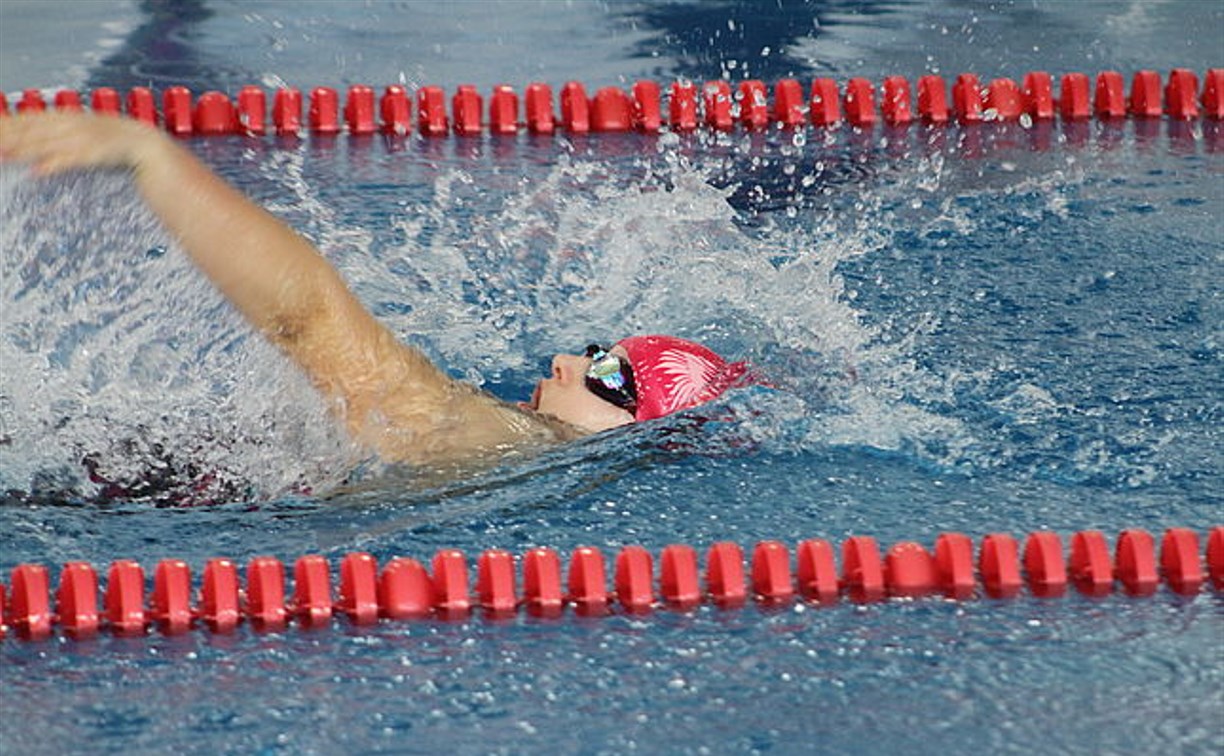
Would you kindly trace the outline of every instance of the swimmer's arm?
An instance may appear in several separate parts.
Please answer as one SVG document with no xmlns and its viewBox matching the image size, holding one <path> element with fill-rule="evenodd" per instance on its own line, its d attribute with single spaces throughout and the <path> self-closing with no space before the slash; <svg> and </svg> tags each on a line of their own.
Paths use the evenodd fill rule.
<svg viewBox="0 0 1224 756">
<path fill-rule="evenodd" d="M 28 161 L 37 173 L 48 174 L 76 168 L 123 167 L 131 169 L 143 198 L 202 271 L 263 335 L 283 349 L 331 399 L 338 401 L 351 430 L 360 437 L 370 415 L 379 415 L 410 433 L 465 435 L 460 429 L 438 427 L 438 414 L 464 416 L 482 438 L 497 442 L 504 410 L 438 370 L 421 352 L 403 344 L 364 309 L 335 270 L 308 241 L 218 177 L 186 150 L 161 132 L 132 120 L 72 114 L 43 114 L 0 119 L 0 157 Z"/>
</svg>

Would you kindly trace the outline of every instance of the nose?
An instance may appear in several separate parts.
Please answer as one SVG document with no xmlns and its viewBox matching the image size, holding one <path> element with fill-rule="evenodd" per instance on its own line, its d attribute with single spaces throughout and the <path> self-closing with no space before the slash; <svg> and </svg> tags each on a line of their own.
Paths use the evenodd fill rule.
<svg viewBox="0 0 1224 756">
<path fill-rule="evenodd" d="M 573 382 L 582 376 L 585 372 L 590 360 L 589 358 L 573 355 L 557 354 L 553 360 L 552 367 L 553 377 L 563 383 Z"/>
</svg>

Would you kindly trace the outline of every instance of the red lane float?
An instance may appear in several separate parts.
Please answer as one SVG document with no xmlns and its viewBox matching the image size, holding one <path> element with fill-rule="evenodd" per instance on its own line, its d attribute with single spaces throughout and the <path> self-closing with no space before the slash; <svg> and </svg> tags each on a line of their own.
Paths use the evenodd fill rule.
<svg viewBox="0 0 1224 756">
<path fill-rule="evenodd" d="M 402 137 L 407 135 L 411 129 L 411 107 L 405 88 L 398 85 L 392 85 L 387 87 L 380 101 L 380 113 L 384 132 L 393 135 Z"/>
<path fill-rule="evenodd" d="M 164 634 L 170 635 L 182 633 L 190 629 L 193 621 L 193 614 L 191 604 L 191 575 L 189 566 L 183 560 L 167 559 L 158 564 L 154 574 L 154 589 L 150 601 L 150 617 L 161 629 Z"/>
<path fill-rule="evenodd" d="M 242 616 L 242 609 L 240 605 L 237 567 L 231 560 L 218 558 L 209 561 L 206 565 L 203 578 L 199 611 L 199 616 L 214 632 L 223 633 L 228 632 L 237 626 Z"/>
<path fill-rule="evenodd" d="M 67 635 L 74 637 L 87 637 L 97 631 L 100 625 L 100 616 L 98 610 L 98 584 L 96 572 L 90 564 L 83 562 L 69 562 L 64 565 L 56 595 L 56 608 L 60 624 Z"/>
<path fill-rule="evenodd" d="M 697 552 L 691 546 L 680 544 L 666 546 L 661 553 L 660 591 L 665 601 L 678 608 L 687 608 L 697 605 L 701 598 Z"/>
<path fill-rule="evenodd" d="M 783 602 L 790 599 L 794 593 L 793 583 L 790 567 L 789 552 L 784 544 L 778 541 L 764 541 L 757 544 L 754 550 L 752 560 L 752 585 L 757 596 L 768 602 Z"/>
<path fill-rule="evenodd" d="M 669 104 L 669 123 L 673 131 L 681 132 L 694 131 L 698 125 L 696 87 L 690 82 L 682 82 L 678 81 L 673 83 L 670 89 Z"/>
<path fill-rule="evenodd" d="M 883 99 L 881 105 L 882 114 L 886 123 L 893 126 L 901 126 L 908 125 L 913 119 L 911 104 L 911 92 L 908 80 L 900 76 L 890 76 L 885 79 L 883 86 Z"/>
<path fill-rule="evenodd" d="M 1025 113 L 1035 120 L 1049 120 L 1054 118 L 1056 112 L 1053 94 L 1052 78 L 1050 74 L 1042 71 L 1026 73 L 1022 86 L 1022 97 Z"/>
<path fill-rule="evenodd" d="M 366 135 L 373 134 L 377 129 L 375 114 L 375 102 L 374 91 L 370 86 L 356 85 L 349 89 L 347 98 L 345 103 L 344 114 L 349 133 L 356 135 Z"/>
<path fill-rule="evenodd" d="M 706 82 L 700 89 L 692 82 L 678 80 L 668 86 L 666 125 L 672 131 L 685 133 L 703 127 L 716 131 L 768 128 L 834 127 L 844 122 L 857 129 L 871 129 L 879 120 L 892 127 L 907 126 L 916 119 L 931 125 L 1017 120 L 1044 121 L 1058 116 L 1067 121 L 1168 117 L 1173 120 L 1224 119 L 1224 67 L 1206 70 L 1201 88 L 1196 72 L 1176 67 L 1164 82 L 1155 70 L 1134 72 L 1128 94 L 1122 72 L 1101 71 L 1092 79 L 1079 71 L 1061 75 L 1056 97 L 1052 75 L 1044 71 L 1026 72 L 1020 85 L 1010 78 L 994 78 L 984 87 L 976 74 L 961 73 L 949 84 L 939 75 L 923 75 L 917 81 L 915 103 L 908 78 L 887 76 L 878 88 L 865 77 L 850 78 L 840 89 L 837 80 L 825 77 L 813 78 L 805 101 L 803 82 L 789 77 L 775 83 L 771 104 L 766 83 L 758 80 Z M 657 134 L 664 124 L 659 84 L 639 79 L 628 92 L 617 86 L 599 88 L 592 97 L 581 82 L 569 81 L 560 90 L 558 117 L 549 85 L 536 82 L 526 86 L 521 116 L 517 91 L 503 83 L 491 90 L 487 112 L 482 94 L 472 85 L 459 85 L 449 100 L 441 86 L 423 86 L 416 92 L 417 129 L 422 136 L 515 135 L 523 126 L 532 134 L 553 134 L 559 127 L 569 133 L 637 131 Z M 174 86 L 162 91 L 160 121 L 174 135 L 265 134 L 270 129 L 281 135 L 297 134 L 302 128 L 302 92 L 288 86 L 275 91 L 270 114 L 264 89 L 248 84 L 232 100 L 222 91 L 203 92 L 196 100 L 186 87 Z M 404 86 L 390 85 L 376 103 L 372 87 L 359 84 L 348 87 L 341 112 L 339 92 L 327 86 L 311 89 L 305 125 L 312 133 L 367 135 L 379 132 L 406 137 L 412 122 L 411 101 Z M 153 124 L 160 122 L 155 96 L 149 88 L 135 87 L 126 94 L 126 115 Z M 101 86 L 88 97 L 91 111 L 119 115 L 123 100 L 115 89 Z M 44 111 L 49 107 L 40 89 L 25 89 L 15 104 L 17 112 Z M 84 101 L 76 90 L 59 90 L 52 103 L 58 110 L 82 110 Z M 0 92 L 0 115 L 8 112 L 7 101 Z"/>
<path fill-rule="evenodd" d="M 800 593 L 805 599 L 825 603 L 835 601 L 840 591 L 832 544 L 823 539 L 810 539 L 800 543 L 798 547 L 798 562 L 797 575 Z"/>
<path fill-rule="evenodd" d="M 653 570 L 651 556 L 645 549 L 639 546 L 627 546 L 618 553 L 615 565 L 615 584 L 617 601 L 629 612 L 644 612 L 654 604 L 653 579 Z"/>
<path fill-rule="evenodd" d="M 556 615 L 560 613 L 565 601 L 561 581 L 561 568 L 559 556 L 552 549 L 541 547 L 528 551 L 523 560 L 524 602 L 529 613 L 547 616 Z"/>
<path fill-rule="evenodd" d="M 662 123 L 659 86 L 656 82 L 643 80 L 635 83 L 632 90 L 633 94 L 633 120 L 635 128 L 643 133 L 654 134 L 660 131 Z"/>
<path fill-rule="evenodd" d="M 508 615 L 513 613 L 517 606 L 517 596 L 515 584 L 513 555 L 509 552 L 497 549 L 490 549 L 481 554 L 478 564 L 478 585 L 477 592 L 481 608 L 490 615 Z"/>
<path fill-rule="evenodd" d="M 341 563 L 341 582 L 339 592 L 338 610 L 349 617 L 352 622 L 359 625 L 370 624 L 376 621 L 379 615 L 379 607 L 377 565 L 373 557 L 367 553 L 357 552 L 346 555 Z"/>
<path fill-rule="evenodd" d="M 1064 596 L 1068 583 L 1087 598 L 1110 595 L 1117 581 L 1128 597 L 1152 595 L 1163 580 L 1170 591 L 1192 599 L 1205 585 L 1224 591 L 1224 525 L 1209 530 L 1204 555 L 1197 531 L 1174 527 L 1163 533 L 1158 556 L 1152 535 L 1140 529 L 1121 531 L 1112 558 L 1103 532 L 1090 530 L 1073 533 L 1065 555 L 1060 535 L 1046 531 L 1027 534 L 1021 554 L 1016 537 L 996 532 L 982 538 L 975 569 L 973 540 L 960 533 L 941 533 L 931 551 L 913 540 L 893 544 L 882 558 L 875 538 L 853 535 L 842 543 L 840 576 L 833 544 L 823 539 L 806 539 L 796 546 L 797 568 L 793 573 L 788 545 L 771 539 L 755 544 L 747 574 L 743 549 L 733 542 L 714 543 L 707 553 L 703 584 L 696 549 L 676 543 L 661 550 L 657 577 L 651 553 L 639 545 L 624 546 L 616 555 L 611 591 L 601 550 L 580 546 L 571 555 L 567 580 L 563 588 L 561 560 L 553 549 L 539 547 L 522 555 L 522 593 L 517 589 L 515 555 L 500 549 L 485 550 L 478 559 L 474 602 L 470 590 L 467 558 L 457 549 L 440 549 L 433 558 L 431 574 L 416 560 L 400 557 L 389 560 L 380 572 L 373 556 L 357 551 L 340 560 L 338 586 L 333 593 L 329 560 L 319 555 L 306 555 L 294 562 L 292 596 L 286 596 L 285 566 L 274 557 L 255 557 L 247 565 L 245 591 L 240 591 L 238 569 L 230 559 L 212 559 L 205 566 L 193 607 L 191 570 L 183 560 L 168 559 L 158 563 L 146 607 L 144 568 L 133 560 L 115 560 L 108 570 L 101 611 L 97 572 L 89 563 L 74 561 L 63 565 L 52 611 L 47 567 L 23 563 L 12 570 L 8 587 L 0 585 L 0 633 L 30 640 L 48 638 L 57 625 L 65 636 L 83 641 L 105 629 L 116 635 L 143 636 L 151 625 L 170 636 L 203 625 L 218 633 L 230 632 L 245 619 L 256 631 L 279 631 L 292 621 L 303 628 L 329 627 L 339 613 L 355 626 L 413 618 L 465 619 L 477 608 L 486 618 L 512 618 L 521 607 L 533 616 L 559 617 L 567 603 L 580 616 L 649 612 L 657 606 L 688 611 L 707 601 L 723 609 L 741 606 L 750 596 L 767 605 L 787 604 L 797 596 L 816 604 L 832 604 L 843 596 L 854 602 L 875 602 L 891 596 L 911 600 L 938 593 L 951 600 L 968 600 L 981 591 L 992 598 L 1016 597 L 1025 585 L 1034 597 Z"/>
</svg>

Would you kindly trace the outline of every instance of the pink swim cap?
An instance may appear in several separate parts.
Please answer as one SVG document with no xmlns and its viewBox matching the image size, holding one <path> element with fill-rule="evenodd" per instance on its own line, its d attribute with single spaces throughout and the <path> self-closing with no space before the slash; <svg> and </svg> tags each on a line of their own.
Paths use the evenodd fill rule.
<svg viewBox="0 0 1224 756">
<path fill-rule="evenodd" d="M 660 417 L 705 403 L 717 397 L 743 377 L 749 368 L 745 362 L 729 363 L 713 351 L 697 343 L 666 335 L 649 335 L 626 338 L 616 344 L 626 351 L 630 363 L 633 369 L 637 400 L 635 419 L 640 422 Z"/>
</svg>

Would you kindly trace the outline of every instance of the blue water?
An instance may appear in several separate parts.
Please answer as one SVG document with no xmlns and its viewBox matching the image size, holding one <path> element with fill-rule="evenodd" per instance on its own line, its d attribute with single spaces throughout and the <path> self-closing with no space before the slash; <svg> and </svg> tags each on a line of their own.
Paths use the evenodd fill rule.
<svg viewBox="0 0 1224 756">
<path fill-rule="evenodd" d="M 1215 124 L 1124 123 L 1000 128 L 641 138 L 256 141 L 220 138 L 189 143 L 210 165 L 314 239 L 376 314 L 451 370 L 508 399 L 524 398 L 552 354 L 634 331 L 666 331 L 696 337 L 764 369 L 778 389 L 744 391 L 691 421 L 617 431 L 456 482 L 372 465 L 346 444 L 303 378 L 247 330 L 142 210 L 122 176 L 77 176 L 36 185 L 9 168 L 0 173 L 3 333 L 0 343 L 0 572 L 34 562 L 186 559 L 198 573 L 207 558 L 366 552 L 427 560 L 437 548 L 500 549 L 662 546 L 872 534 L 883 543 L 963 533 L 1196 528 L 1220 523 L 1221 145 Z M 1224 618 L 1219 593 L 1183 598 L 1164 591 L 1153 597 L 922 601 L 656 613 L 591 620 L 426 621 L 264 634 L 242 627 L 234 635 L 0 642 L 4 752 L 122 751 L 589 752 L 1219 752 L 1224 746 Z M 64 40 L 46 40 L 47 10 L 8 1 L 0 7 L 0 88 L 95 86 L 375 85 L 585 81 L 589 88 L 637 79 L 921 75 L 1023 76 L 1024 72 L 1219 66 L 1221 11 L 1213 4 L 1032 3 L 302 4 L 82 3 Z M 88 477 L 85 461 L 129 491 L 117 499 Z"/>
</svg>

